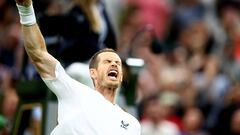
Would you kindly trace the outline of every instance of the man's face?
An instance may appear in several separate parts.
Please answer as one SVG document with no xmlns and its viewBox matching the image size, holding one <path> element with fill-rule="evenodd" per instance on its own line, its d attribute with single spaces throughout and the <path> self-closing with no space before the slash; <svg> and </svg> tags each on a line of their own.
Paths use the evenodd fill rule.
<svg viewBox="0 0 240 135">
<path fill-rule="evenodd" d="M 100 85 L 98 86 L 108 88 L 112 88 L 116 89 L 120 84 L 122 80 L 122 65 L 120 57 L 115 53 L 111 52 L 105 52 L 98 55 L 98 64 L 95 74 L 94 72 L 95 85 Z"/>
</svg>

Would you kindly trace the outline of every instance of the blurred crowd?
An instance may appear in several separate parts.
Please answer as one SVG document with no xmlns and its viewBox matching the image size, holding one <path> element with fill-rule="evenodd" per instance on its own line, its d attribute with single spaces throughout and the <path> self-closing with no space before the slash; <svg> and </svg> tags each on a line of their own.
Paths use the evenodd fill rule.
<svg viewBox="0 0 240 135">
<path fill-rule="evenodd" d="M 240 0 L 124 0 L 114 1 L 102 0 L 96 9 L 100 16 L 107 16 L 105 21 L 100 21 L 100 26 L 95 19 L 87 9 L 83 9 L 79 13 L 78 8 L 86 7 L 72 0 L 34 0 L 35 12 L 49 52 L 61 61 L 66 68 L 73 63 L 78 62 L 86 64 L 93 53 L 102 48 L 109 47 L 117 50 L 123 61 L 124 65 L 124 79 L 118 96 L 120 101 L 126 109 L 131 107 L 133 114 L 140 120 L 142 127 L 142 135 L 240 135 Z M 14 1 L 0 0 L 0 115 L 9 121 L 13 121 L 19 98 L 16 93 L 16 82 L 21 79 L 29 80 L 32 79 L 39 79 L 38 75 L 28 60 L 24 51 L 18 13 Z M 137 73 L 136 78 L 132 80 L 130 67 L 124 62 L 129 58 L 135 58 L 144 60 L 144 64 Z M 93 22 L 89 25 L 76 23 L 83 20 L 82 14 L 86 14 L 88 18 Z"/>
</svg>

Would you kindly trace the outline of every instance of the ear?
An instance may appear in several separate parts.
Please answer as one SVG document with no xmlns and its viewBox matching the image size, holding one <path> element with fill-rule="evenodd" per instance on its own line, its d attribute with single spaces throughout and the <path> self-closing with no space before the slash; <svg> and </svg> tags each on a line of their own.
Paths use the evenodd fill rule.
<svg viewBox="0 0 240 135">
<path fill-rule="evenodd" d="M 96 79 L 97 75 L 96 69 L 92 68 L 90 70 L 90 76 L 92 79 Z"/>
</svg>

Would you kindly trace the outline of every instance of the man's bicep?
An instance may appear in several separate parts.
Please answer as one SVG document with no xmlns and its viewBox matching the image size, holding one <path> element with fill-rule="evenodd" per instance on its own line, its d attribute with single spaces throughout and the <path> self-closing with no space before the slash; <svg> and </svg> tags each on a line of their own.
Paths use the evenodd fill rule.
<svg viewBox="0 0 240 135">
<path fill-rule="evenodd" d="M 40 54 L 41 56 L 39 60 L 39 61 L 36 62 L 35 60 L 34 64 L 40 76 L 47 79 L 51 79 L 55 78 L 55 69 L 56 65 L 58 62 L 59 61 L 52 56 L 52 55 L 47 52 L 39 52 L 42 54 Z"/>
</svg>

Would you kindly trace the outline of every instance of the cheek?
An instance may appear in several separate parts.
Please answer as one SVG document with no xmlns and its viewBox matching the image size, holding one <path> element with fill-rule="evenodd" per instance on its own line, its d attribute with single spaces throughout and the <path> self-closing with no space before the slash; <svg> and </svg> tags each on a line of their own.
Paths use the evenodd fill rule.
<svg viewBox="0 0 240 135">
<path fill-rule="evenodd" d="M 100 79 L 102 79 L 106 77 L 106 73 L 104 69 L 100 69 L 99 71 L 98 69 L 98 75 Z"/>
</svg>

